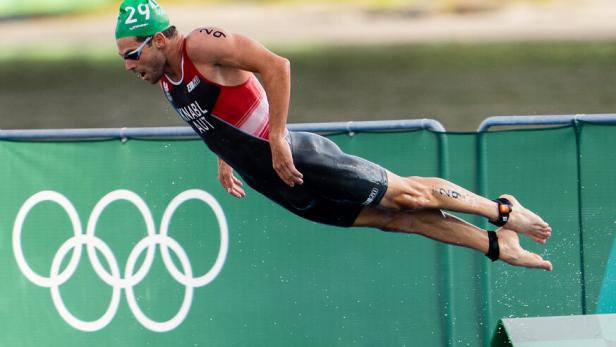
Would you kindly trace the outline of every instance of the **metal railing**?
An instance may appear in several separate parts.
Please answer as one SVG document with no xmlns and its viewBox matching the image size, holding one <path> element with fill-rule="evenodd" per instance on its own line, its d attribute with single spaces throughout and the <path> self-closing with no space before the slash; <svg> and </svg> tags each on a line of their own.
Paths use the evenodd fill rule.
<svg viewBox="0 0 616 347">
<path fill-rule="evenodd" d="M 68 140 L 91 139 L 114 139 L 147 138 L 199 138 L 190 127 L 143 127 L 123 128 L 60 129 L 0 130 L 0 140 Z M 290 131 L 306 131 L 323 133 L 332 132 L 345 132 L 351 134 L 358 132 L 404 130 L 424 129 L 439 132 L 446 132 L 444 126 L 435 119 L 410 119 L 406 120 L 362 121 L 311 123 L 296 123 L 287 125 Z M 543 115 L 495 116 L 487 118 L 478 127 L 477 132 L 484 132 L 495 126 L 538 126 L 565 125 L 580 121 L 604 124 L 616 124 L 616 114 L 578 114 L 574 115 Z"/>
<path fill-rule="evenodd" d="M 120 139 L 125 140 L 133 138 L 199 138 L 191 127 L 141 127 L 139 128 L 103 128 L 81 129 L 56 129 L 34 130 L 0 130 L 0 140 L 34 140 L 39 141 L 62 140 L 103 139 Z M 425 129 L 437 132 L 445 132 L 443 125 L 436 120 L 428 119 L 410 120 L 372 121 L 344 122 L 316 123 L 297 123 L 288 125 L 289 130 L 296 131 L 305 131 L 325 133 L 330 132 L 345 132 L 352 134 L 356 132 L 402 130 Z"/>
<path fill-rule="evenodd" d="M 530 116 L 526 115 L 514 116 L 496 116 L 485 119 L 480 125 L 477 132 L 484 132 L 495 126 L 534 126 L 565 125 L 580 121 L 605 124 L 616 124 L 616 114 L 577 114 L 575 115 L 544 115 Z"/>
</svg>

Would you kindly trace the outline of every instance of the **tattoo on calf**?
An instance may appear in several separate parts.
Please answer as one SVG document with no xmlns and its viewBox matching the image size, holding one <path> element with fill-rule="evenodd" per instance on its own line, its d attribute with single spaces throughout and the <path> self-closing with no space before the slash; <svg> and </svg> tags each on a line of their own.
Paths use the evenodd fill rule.
<svg viewBox="0 0 616 347">
<path fill-rule="evenodd" d="M 216 30 L 212 28 L 203 28 L 199 29 L 199 32 L 204 33 L 208 35 L 210 35 L 216 38 L 226 38 L 226 36 L 223 32 Z"/>
<path fill-rule="evenodd" d="M 460 193 L 454 190 L 450 190 L 450 189 L 434 187 L 433 189 L 435 193 L 455 199 L 464 199 L 464 196 Z"/>
</svg>

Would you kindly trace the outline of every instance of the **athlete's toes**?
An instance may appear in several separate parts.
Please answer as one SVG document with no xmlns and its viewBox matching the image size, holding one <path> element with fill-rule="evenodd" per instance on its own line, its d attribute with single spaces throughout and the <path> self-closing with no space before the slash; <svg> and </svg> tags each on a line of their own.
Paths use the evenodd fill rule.
<svg viewBox="0 0 616 347">
<path fill-rule="evenodd" d="M 542 261 L 541 266 L 540 268 L 545 269 L 547 271 L 552 272 L 553 270 L 553 266 L 551 262 L 549 261 L 544 261 L 546 260 Z"/>
<path fill-rule="evenodd" d="M 532 237 L 530 238 L 534 240 L 534 241 L 543 245 L 545 245 L 547 241 L 547 237 L 530 236 Z"/>
<path fill-rule="evenodd" d="M 534 267 L 539 269 L 543 269 L 547 271 L 552 272 L 553 270 L 553 266 L 551 262 L 549 261 L 541 260 L 543 261 L 539 261 Z"/>
<path fill-rule="evenodd" d="M 540 244 L 545 244 L 545 240 L 535 237 L 531 237 L 532 240 Z"/>
<path fill-rule="evenodd" d="M 553 266 L 551 262 L 543 259 L 540 255 L 533 253 L 531 253 L 533 260 L 532 264 L 528 264 L 532 267 L 540 269 L 543 269 L 550 272 L 553 270 Z"/>
<path fill-rule="evenodd" d="M 551 227 L 547 226 L 547 227 L 540 229 L 541 234 L 542 234 L 546 237 L 550 237 L 552 233 L 552 231 Z"/>
<path fill-rule="evenodd" d="M 543 236 L 547 236 L 551 235 L 552 230 L 550 226 L 545 223 L 535 223 L 534 226 L 534 228 L 532 228 L 534 234 Z"/>
</svg>

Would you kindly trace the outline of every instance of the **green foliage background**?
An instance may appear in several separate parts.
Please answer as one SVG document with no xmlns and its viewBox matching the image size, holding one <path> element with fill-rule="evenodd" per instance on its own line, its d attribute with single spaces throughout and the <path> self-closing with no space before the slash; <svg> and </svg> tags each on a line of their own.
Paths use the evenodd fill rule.
<svg viewBox="0 0 616 347">
<path fill-rule="evenodd" d="M 606 113 L 616 110 L 614 83 L 616 79 L 616 45 L 612 42 L 554 42 L 540 43 L 421 44 L 390 46 L 316 46 L 290 49 L 272 48 L 278 53 L 289 58 L 292 63 L 292 96 L 289 122 L 306 122 L 416 118 L 434 118 L 442 122 L 448 130 L 467 131 L 476 129 L 481 120 L 492 115 Z M 158 86 L 150 86 L 125 72 L 121 60 L 110 52 L 103 56 L 7 58 L 0 62 L 0 103 L 1 107 L 0 128 L 55 128 L 183 125 L 162 96 Z"/>
</svg>

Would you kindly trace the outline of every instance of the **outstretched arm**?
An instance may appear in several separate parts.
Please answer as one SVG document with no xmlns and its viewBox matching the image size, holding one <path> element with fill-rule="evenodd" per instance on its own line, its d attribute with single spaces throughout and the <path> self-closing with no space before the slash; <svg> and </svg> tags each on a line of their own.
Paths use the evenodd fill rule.
<svg viewBox="0 0 616 347">
<path fill-rule="evenodd" d="M 189 54 L 196 64 L 211 64 L 226 68 L 236 69 L 260 74 L 262 78 L 268 99 L 270 127 L 269 132 L 269 138 L 272 154 L 272 164 L 281 179 L 290 186 L 303 183 L 302 174 L 295 168 L 289 146 L 285 139 L 290 95 L 290 64 L 288 60 L 275 54 L 257 42 L 244 36 L 230 33 L 219 28 L 208 28 L 192 33 L 188 37 L 190 49 Z"/>
</svg>

